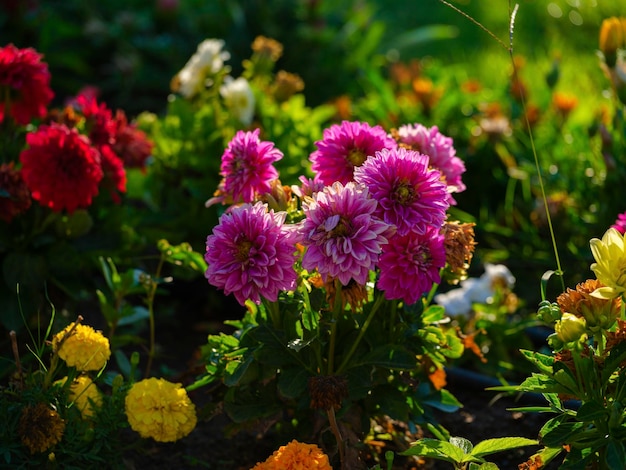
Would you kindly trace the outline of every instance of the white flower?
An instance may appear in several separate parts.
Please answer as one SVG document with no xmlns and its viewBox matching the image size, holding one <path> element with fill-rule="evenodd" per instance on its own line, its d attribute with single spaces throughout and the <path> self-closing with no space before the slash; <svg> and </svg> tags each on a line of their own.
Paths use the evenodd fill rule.
<svg viewBox="0 0 626 470">
<path fill-rule="evenodd" d="M 185 98 L 191 98 L 201 90 L 208 75 L 218 73 L 224 66 L 224 62 L 230 58 L 230 54 L 222 49 L 225 41 L 216 39 L 207 39 L 198 45 L 197 50 L 188 61 L 181 71 L 177 75 L 178 84 L 177 89 Z"/>
<path fill-rule="evenodd" d="M 483 304 L 490 303 L 494 295 L 498 285 L 505 286 L 509 289 L 513 289 L 516 279 L 505 265 L 497 265 L 485 263 L 485 273 L 478 278 L 469 278 L 461 282 L 461 287 L 451 290 L 447 293 L 439 294 L 434 297 L 435 302 L 442 306 L 446 309 L 446 313 L 451 316 L 467 315 L 471 312 L 473 303 Z"/>
<path fill-rule="evenodd" d="M 253 119 L 255 106 L 255 97 L 248 81 L 242 77 L 235 79 L 231 77 L 225 77 L 225 83 L 220 88 L 220 92 L 226 105 L 234 116 L 242 123 L 247 126 L 250 125 Z"/>
</svg>

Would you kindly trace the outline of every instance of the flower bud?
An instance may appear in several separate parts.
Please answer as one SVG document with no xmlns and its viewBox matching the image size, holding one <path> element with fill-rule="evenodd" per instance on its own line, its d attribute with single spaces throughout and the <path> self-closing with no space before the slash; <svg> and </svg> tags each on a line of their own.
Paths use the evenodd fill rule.
<svg viewBox="0 0 626 470">
<path fill-rule="evenodd" d="M 558 338 L 565 343 L 568 343 L 578 341 L 583 338 L 586 332 L 586 324 L 585 320 L 570 313 L 564 313 L 559 321 L 556 322 L 555 327 L 555 331 Z"/>
<path fill-rule="evenodd" d="M 621 19 L 617 17 L 612 17 L 603 20 L 600 31 L 599 42 L 600 49 L 604 55 L 605 61 L 608 67 L 613 68 L 615 64 L 617 56 L 617 49 L 622 47 L 624 42 L 624 32 Z"/>
</svg>

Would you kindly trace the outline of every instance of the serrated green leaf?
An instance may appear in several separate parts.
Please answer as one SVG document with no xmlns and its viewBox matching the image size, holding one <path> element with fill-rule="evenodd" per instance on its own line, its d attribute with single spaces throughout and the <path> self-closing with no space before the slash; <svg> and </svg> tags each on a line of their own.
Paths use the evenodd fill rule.
<svg viewBox="0 0 626 470">
<path fill-rule="evenodd" d="M 476 444 L 470 454 L 477 457 L 482 457 L 487 455 L 520 447 L 535 445 L 539 445 L 537 440 L 520 437 L 504 437 L 498 438 L 488 439 Z"/>
<path fill-rule="evenodd" d="M 287 398 L 295 399 L 300 397 L 307 389 L 309 375 L 307 371 L 300 368 L 292 367 L 280 371 L 277 384 L 281 394 Z"/>
<path fill-rule="evenodd" d="M 469 454 L 471 453 L 474 446 L 473 445 L 468 439 L 462 437 L 452 436 L 454 437 L 450 437 L 449 442 L 454 445 L 461 449 L 465 454 Z"/>
<path fill-rule="evenodd" d="M 608 419 L 609 411 L 601 404 L 595 401 L 589 401 L 582 404 L 578 410 L 576 416 L 579 421 L 593 421 L 604 416 Z"/>
<path fill-rule="evenodd" d="M 462 462 L 466 454 L 458 447 L 449 442 L 428 438 L 424 438 L 412 443 L 410 448 L 399 454 L 405 456 L 415 456 L 433 458 L 446 461 L 454 464 Z"/>
</svg>

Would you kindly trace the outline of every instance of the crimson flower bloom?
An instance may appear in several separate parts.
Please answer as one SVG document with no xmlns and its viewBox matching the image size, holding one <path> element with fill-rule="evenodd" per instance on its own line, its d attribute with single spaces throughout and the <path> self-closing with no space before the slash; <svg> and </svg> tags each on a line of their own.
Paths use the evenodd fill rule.
<svg viewBox="0 0 626 470">
<path fill-rule="evenodd" d="M 56 212 L 66 209 L 70 213 L 81 207 L 90 206 L 93 197 L 98 194 L 98 186 L 103 177 L 99 151 L 91 146 L 89 140 L 75 129 L 70 129 L 63 124 L 52 123 L 48 125 L 43 125 L 26 136 L 28 147 L 20 153 L 23 178 L 31 192 L 33 199 Z"/>
<path fill-rule="evenodd" d="M 117 125 L 112 116 L 112 111 L 107 107 L 105 103 L 98 103 L 95 94 L 91 93 L 87 93 L 76 96 L 74 104 L 83 115 L 86 121 L 87 134 L 92 143 L 98 147 L 104 145 L 113 145 L 115 142 L 115 134 L 117 129 Z"/>
<path fill-rule="evenodd" d="M 443 175 L 448 186 L 448 193 L 458 193 L 467 189 L 462 180 L 462 175 L 466 170 L 465 164 L 456 154 L 452 138 L 446 136 L 440 133 L 437 126 L 433 126 L 428 128 L 420 124 L 414 124 L 412 125 L 403 125 L 397 131 L 397 137 L 401 146 L 405 145 L 429 157 L 431 166 L 439 170 Z M 457 203 L 450 194 L 449 199 L 450 204 L 454 205 Z"/>
<path fill-rule="evenodd" d="M 47 107 L 54 95 L 50 87 L 50 75 L 47 64 L 41 61 L 42 55 L 31 48 L 19 49 L 12 43 L 0 49 L 0 97 L 9 96 L 9 100 L 0 99 L 0 123 L 4 121 L 5 114 L 9 113 L 18 125 L 26 125 L 34 118 L 42 118 L 46 115 Z"/>
<path fill-rule="evenodd" d="M 300 228 L 301 238 L 300 242 L 307 248 L 302 260 L 302 266 L 308 270 L 317 270 L 326 282 L 330 278 L 337 278 L 345 287 L 352 279 L 361 285 L 367 281 L 369 271 L 375 268 L 383 245 L 387 243 L 387 238 L 394 229 L 374 215 L 377 204 L 375 200 L 369 197 L 368 189 L 349 181 L 345 186 L 337 182 L 312 195 L 312 200 L 303 201 L 303 209 L 306 217 Z"/>
<path fill-rule="evenodd" d="M 153 142 L 148 139 L 147 135 L 134 124 L 128 122 L 126 115 L 122 110 L 118 110 L 115 115 L 114 121 L 116 126 L 113 149 L 117 156 L 119 156 L 127 168 L 139 168 L 145 171 L 146 161 L 150 156 L 154 146 Z"/>
<path fill-rule="evenodd" d="M 103 171 L 103 185 L 108 188 L 111 196 L 114 203 L 119 204 L 121 199 L 118 193 L 125 193 L 127 180 L 123 162 L 113 150 L 107 145 L 103 145 L 97 148 L 100 153 L 102 169 Z"/>
<path fill-rule="evenodd" d="M 380 275 L 377 286 L 380 290 L 384 291 L 386 299 L 402 299 L 408 306 L 417 302 L 423 294 L 431 290 L 433 284 L 441 282 L 440 269 L 445 266 L 446 258 L 444 243 L 445 238 L 435 227 L 428 227 L 427 231 L 423 234 L 412 232 L 402 235 L 397 234 L 390 239 L 388 244 L 384 246 L 378 264 Z"/>
<path fill-rule="evenodd" d="M 393 149 L 397 147 L 396 141 L 387 135 L 386 131 L 380 126 L 371 127 L 368 123 L 343 121 L 340 126 L 335 124 L 324 130 L 323 139 L 315 143 L 318 149 L 311 154 L 312 170 L 316 172 L 316 178 L 320 180 L 327 185 L 332 185 L 336 180 L 344 185 L 353 179 L 354 168 L 360 166 L 368 157 L 385 148 Z"/>
<path fill-rule="evenodd" d="M 226 295 L 233 294 L 242 306 L 248 299 L 259 304 L 262 296 L 271 301 L 276 301 L 280 290 L 294 290 L 297 276 L 293 266 L 295 259 L 295 232 L 284 225 L 286 213 L 269 211 L 265 204 L 258 202 L 254 205 L 246 204 L 234 207 L 220 217 L 219 224 L 213 229 L 213 233 L 207 237 L 205 259 L 209 265 L 205 274 L 209 283 L 223 290 Z"/>
<path fill-rule="evenodd" d="M 369 157 L 361 167 L 355 169 L 355 180 L 368 188 L 372 197 L 379 202 L 375 214 L 387 223 L 396 226 L 398 234 L 405 234 L 410 231 L 423 234 L 432 225 L 438 229 L 443 225 L 449 205 L 446 185 L 440 179 L 440 172 L 428 168 L 428 157 L 417 152 L 403 148 L 391 150 L 384 149 Z"/>
<path fill-rule="evenodd" d="M 222 157 L 221 168 L 221 174 L 223 178 L 220 188 L 224 195 L 231 197 L 234 202 L 253 202 L 257 194 L 264 194 L 270 192 L 272 181 L 278 178 L 278 173 L 272 163 L 283 158 L 283 153 L 274 147 L 274 142 L 263 141 L 259 139 L 260 128 L 252 131 L 238 131 L 227 147 Z"/>
</svg>

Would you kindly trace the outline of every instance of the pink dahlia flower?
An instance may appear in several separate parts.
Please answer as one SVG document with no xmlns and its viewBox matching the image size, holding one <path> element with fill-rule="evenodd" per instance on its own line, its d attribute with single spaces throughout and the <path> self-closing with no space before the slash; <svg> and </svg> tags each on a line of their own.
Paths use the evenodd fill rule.
<svg viewBox="0 0 626 470">
<path fill-rule="evenodd" d="M 64 209 L 71 213 L 80 207 L 88 207 L 98 192 L 98 186 L 103 177 L 103 173 L 99 152 L 90 145 L 90 141 L 84 136 L 80 135 L 76 129 L 69 129 L 64 125 L 54 123 L 41 126 L 35 131 L 26 135 L 28 147 L 20 153 L 23 178 L 31 192 L 33 198 L 58 213 Z"/>
<path fill-rule="evenodd" d="M 626 231 L 626 212 L 619 214 L 615 222 L 611 227 L 617 230 L 623 235 Z"/>
<path fill-rule="evenodd" d="M 387 223 L 396 227 L 398 233 L 403 235 L 411 231 L 422 234 L 431 226 L 438 229 L 443 225 L 449 205 L 446 185 L 441 180 L 440 171 L 428 168 L 428 156 L 403 148 L 391 150 L 384 149 L 369 157 L 361 167 L 355 169 L 355 180 L 368 188 L 372 198 L 379 201 L 375 214 Z"/>
<path fill-rule="evenodd" d="M 429 292 L 434 283 L 440 283 L 440 269 L 445 266 L 446 258 L 444 243 L 445 238 L 435 227 L 429 227 L 423 235 L 412 232 L 403 235 L 396 235 L 389 240 L 389 244 L 384 246 L 378 265 L 381 273 L 376 287 L 385 292 L 386 299 L 401 299 L 408 305 L 416 303 L 424 293 Z"/>
<path fill-rule="evenodd" d="M 54 95 L 50 87 L 50 75 L 47 64 L 41 61 L 42 55 L 31 48 L 19 49 L 12 43 L 0 49 L 0 97 L 0 123 L 4 121 L 5 114 L 9 113 L 17 124 L 26 125 L 34 118 L 43 118 L 47 112 L 47 107 Z"/>
<path fill-rule="evenodd" d="M 259 136 L 260 130 L 256 129 L 252 131 L 239 131 L 230 142 L 222 156 L 221 169 L 223 181 L 220 187 L 226 196 L 231 196 L 234 202 L 252 202 L 257 194 L 264 194 L 271 191 L 271 182 L 279 177 L 273 163 L 283 158 L 283 153 L 274 147 L 274 142 L 260 141 Z"/>
<path fill-rule="evenodd" d="M 305 218 L 300 228 L 301 238 L 300 242 L 307 248 L 302 260 L 302 266 L 308 270 L 317 269 L 325 281 L 329 278 L 338 278 L 343 285 L 347 285 L 351 279 L 360 284 L 364 284 L 367 280 L 369 271 L 374 269 L 383 246 L 387 243 L 387 237 L 393 233 L 393 228 L 375 216 L 377 202 L 369 197 L 367 189 L 349 181 L 345 186 L 337 182 L 321 191 L 313 194 L 312 199 L 303 203 Z"/>
<path fill-rule="evenodd" d="M 446 136 L 440 133 L 437 126 L 428 128 L 420 124 L 414 124 L 412 125 L 403 125 L 398 129 L 397 134 L 400 143 L 408 146 L 412 149 L 426 155 L 430 158 L 430 166 L 431 166 L 441 171 L 445 178 L 449 193 L 458 193 L 467 189 L 462 180 L 462 175 L 466 170 L 464 162 L 460 158 L 456 156 L 456 151 L 454 147 L 452 138 Z M 450 194 L 450 204 L 454 205 L 457 203 Z"/>
<path fill-rule="evenodd" d="M 262 296 L 271 301 L 276 301 L 280 290 L 294 290 L 297 276 L 293 266 L 295 259 L 295 232 L 283 225 L 286 213 L 274 213 L 264 204 L 258 201 L 255 205 L 247 204 L 236 206 L 220 217 L 219 223 L 207 238 L 205 259 L 209 265 L 205 275 L 210 284 L 224 290 L 226 296 L 232 293 L 242 306 L 248 298 L 259 305 Z"/>
<path fill-rule="evenodd" d="M 331 185 L 336 181 L 345 184 L 353 180 L 354 168 L 360 166 L 368 157 L 385 148 L 394 149 L 398 146 L 396 141 L 388 136 L 384 129 L 379 126 L 372 127 L 367 123 L 343 121 L 340 125 L 334 125 L 324 130 L 322 140 L 316 142 L 317 149 L 309 156 L 312 163 L 312 170 L 316 172 L 316 178 L 327 185 Z"/>
</svg>

